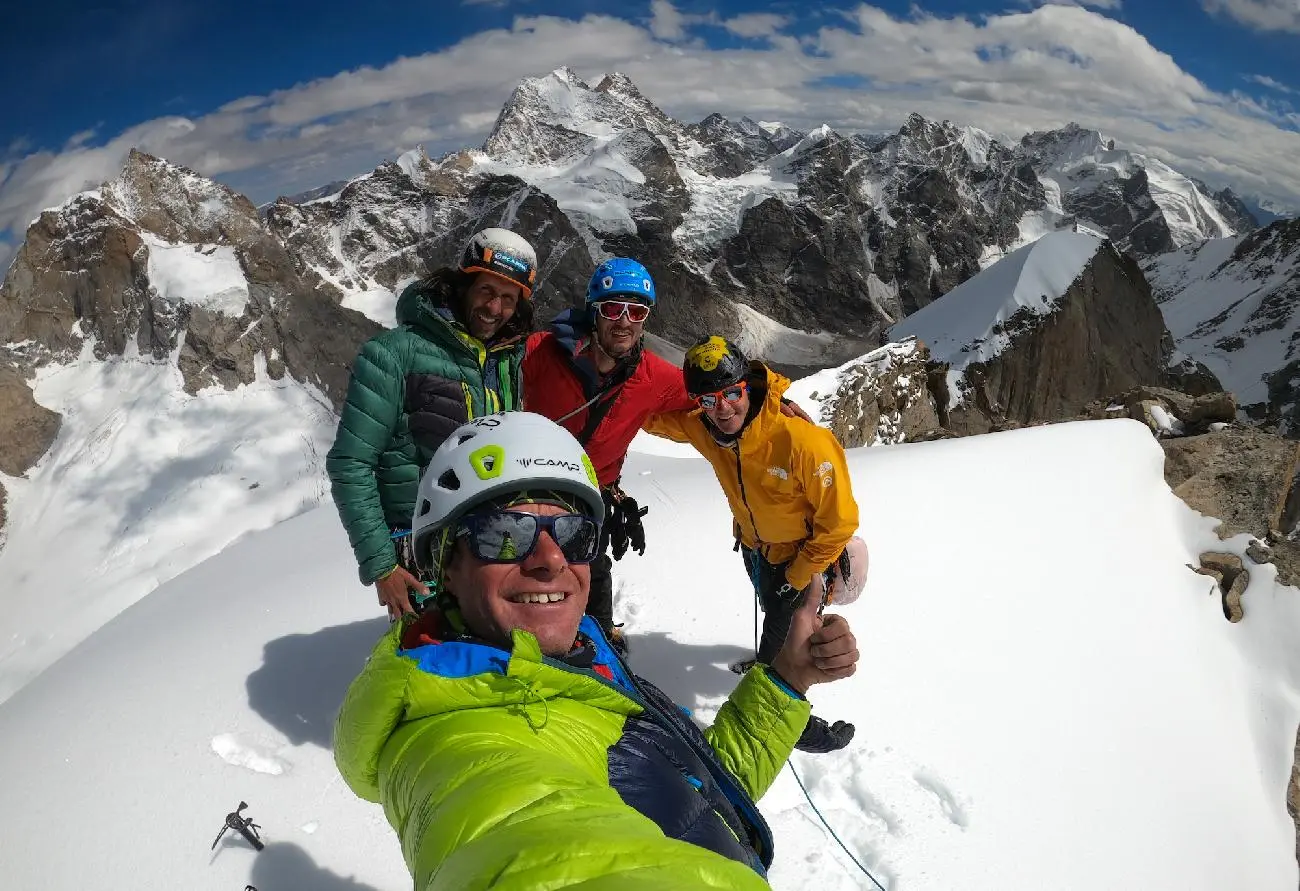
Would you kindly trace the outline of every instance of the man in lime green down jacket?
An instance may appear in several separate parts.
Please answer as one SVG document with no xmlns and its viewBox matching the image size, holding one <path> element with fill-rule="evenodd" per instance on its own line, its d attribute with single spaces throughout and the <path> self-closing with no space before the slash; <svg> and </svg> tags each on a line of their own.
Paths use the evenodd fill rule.
<svg viewBox="0 0 1300 891">
<path fill-rule="evenodd" d="M 633 675 L 585 609 L 604 507 L 592 465 L 570 432 L 537 414 L 518 412 L 475 419 L 452 434 L 435 453 L 421 479 L 413 525 L 415 560 L 439 581 L 436 603 L 417 618 L 405 616 L 379 641 L 361 674 L 351 685 L 336 724 L 334 759 L 355 794 L 380 804 L 397 833 L 417 891 L 532 889 L 765 889 L 773 838 L 755 803 L 775 779 L 809 719 L 808 688 L 854 674 L 858 657 L 855 639 L 842 616 L 820 616 L 813 598 L 796 613 L 784 646 L 770 664 L 748 671 L 708 729 L 702 731 L 654 684 Z"/>
</svg>

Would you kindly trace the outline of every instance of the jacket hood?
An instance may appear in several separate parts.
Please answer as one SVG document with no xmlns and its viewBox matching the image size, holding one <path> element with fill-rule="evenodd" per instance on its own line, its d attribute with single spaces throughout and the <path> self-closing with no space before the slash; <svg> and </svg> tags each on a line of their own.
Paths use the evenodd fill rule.
<svg viewBox="0 0 1300 891">
<path fill-rule="evenodd" d="M 591 320 L 588 313 L 584 310 L 570 308 L 563 311 L 553 319 L 550 325 L 550 329 L 558 342 L 572 355 L 576 355 L 579 351 L 592 336 L 592 329 Z"/>
</svg>

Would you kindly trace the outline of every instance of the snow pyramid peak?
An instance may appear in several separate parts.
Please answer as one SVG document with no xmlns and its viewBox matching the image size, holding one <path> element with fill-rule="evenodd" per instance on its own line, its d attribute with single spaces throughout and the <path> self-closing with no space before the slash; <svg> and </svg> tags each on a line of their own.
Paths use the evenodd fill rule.
<svg viewBox="0 0 1300 891">
<path fill-rule="evenodd" d="M 101 195 L 110 207 L 145 231 L 171 242 L 218 243 L 234 238 L 249 236 L 261 229 L 256 207 L 244 196 L 187 168 L 132 148 L 119 175 L 103 187 Z"/>
<path fill-rule="evenodd" d="M 672 121 L 642 95 L 627 77 L 617 73 L 604 78 L 595 90 L 568 68 L 559 68 L 542 78 L 525 78 L 518 86 L 504 107 L 483 150 L 499 162 L 535 163 L 568 158 L 590 146 L 591 140 L 609 139 L 626 130 L 645 129 L 656 135 L 670 134 L 675 127 Z"/>
<path fill-rule="evenodd" d="M 1115 150 L 1114 140 L 1105 137 L 1099 131 L 1085 128 L 1072 121 L 1061 129 L 1049 131 L 1037 131 L 1024 135 L 1021 144 L 1039 154 L 1047 164 L 1064 165 L 1072 161 L 1094 158 L 1102 153 Z"/>
<path fill-rule="evenodd" d="M 1001 330 L 1013 316 L 1023 312 L 1047 316 L 1105 243 L 1094 236 L 1067 231 L 1050 233 L 1013 253 L 897 324 L 888 333 L 893 341 L 912 335 L 929 346 L 933 360 L 949 364 L 952 374 L 959 374 L 971 363 L 988 361 L 1010 345 L 1010 336 Z"/>
</svg>

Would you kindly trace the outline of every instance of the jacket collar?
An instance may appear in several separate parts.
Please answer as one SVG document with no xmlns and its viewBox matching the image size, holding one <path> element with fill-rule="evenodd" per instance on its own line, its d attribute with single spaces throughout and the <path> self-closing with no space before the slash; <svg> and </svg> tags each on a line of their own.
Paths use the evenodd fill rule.
<svg viewBox="0 0 1300 891">
<path fill-rule="evenodd" d="M 639 340 L 629 355 L 617 361 L 610 374 L 602 376 L 597 369 L 591 352 L 597 348 L 594 343 L 594 328 L 589 309 L 568 309 L 559 314 L 551 323 L 550 329 L 572 367 L 583 380 L 588 396 L 592 396 L 602 384 L 617 384 L 629 380 L 640 366 L 643 353 L 643 340 Z"/>
</svg>

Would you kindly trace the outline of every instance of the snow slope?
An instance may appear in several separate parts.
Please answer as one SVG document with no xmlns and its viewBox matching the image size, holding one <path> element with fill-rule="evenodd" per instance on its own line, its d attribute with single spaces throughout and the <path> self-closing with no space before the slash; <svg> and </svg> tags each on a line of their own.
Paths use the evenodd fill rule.
<svg viewBox="0 0 1300 891">
<path fill-rule="evenodd" d="M 185 302 L 233 317 L 242 314 L 249 295 L 247 281 L 233 246 L 196 245 L 185 243 L 170 243 L 142 231 L 141 236 L 148 246 L 147 274 L 151 285 L 162 299 L 172 303 Z"/>
<path fill-rule="evenodd" d="M 1022 309 L 1037 315 L 1049 315 L 1104 242 L 1091 235 L 1062 231 L 1049 233 L 1030 244 L 1020 248 L 889 329 L 888 338 L 894 342 L 913 335 L 929 347 L 933 360 L 950 364 L 949 381 L 954 406 L 963 400 L 957 384 L 969 364 L 988 361 L 1001 353 L 1012 341 L 1000 327 Z"/>
<path fill-rule="evenodd" d="M 164 582 L 217 553 L 249 531 L 263 529 L 329 499 L 322 465 L 337 423 L 330 406 L 321 394 L 291 379 L 272 381 L 260 367 L 256 383 L 229 391 L 214 386 L 191 396 L 184 392 L 174 356 L 159 363 L 133 355 L 100 361 L 93 358 L 94 343 L 87 339 L 79 362 L 42 368 L 33 384 L 37 402 L 64 415 L 57 440 L 24 479 L 2 477 L 9 494 L 7 539 L 0 553 L 0 702 L 114 616 Z"/>
<path fill-rule="evenodd" d="M 872 556 L 872 578 L 862 599 L 846 609 L 865 656 L 856 678 L 812 692 L 818 714 L 855 720 L 859 735 L 846 751 L 825 756 L 795 755 L 791 763 L 828 823 L 889 891 L 1293 890 L 1298 876 L 1284 796 L 1300 707 L 1300 596 L 1277 585 L 1272 567 L 1252 565 L 1243 623 L 1228 624 L 1210 580 L 1186 568 L 1205 548 L 1244 550 L 1244 537 L 1224 543 L 1165 487 L 1160 446 L 1134 421 L 1063 424 L 958 440 L 855 451 L 849 458 Z M 0 785 L 6 790 L 0 872 L 12 888 L 232 889 L 249 882 L 263 891 L 391 891 L 411 887 L 397 845 L 378 807 L 353 799 L 337 778 L 328 749 L 332 719 L 346 685 L 385 626 L 371 593 L 358 587 L 346 541 L 331 507 L 325 506 L 235 544 L 132 606 L 0 707 Z M 616 564 L 616 610 L 629 626 L 636 667 L 708 721 L 736 680 L 723 666 L 752 646 L 753 599 L 731 545 L 727 510 L 707 464 L 674 445 L 644 438 L 629 459 L 624 486 L 647 506 L 648 552 Z M 872 886 L 828 836 L 787 767 L 761 805 L 777 836 L 774 889 L 858 889 Z M 262 854 L 229 837 L 208 853 L 223 818 L 242 798 L 268 841 Z M 47 628 L 67 620 L 65 611 L 36 619 Z"/>
<path fill-rule="evenodd" d="M 1143 266 L 1159 302 L 1165 322 L 1179 349 L 1208 366 L 1243 407 L 1269 401 L 1267 378 L 1300 356 L 1300 312 L 1296 298 L 1300 293 L 1300 247 L 1284 223 L 1241 238 L 1219 239 L 1188 247 L 1153 258 Z"/>
</svg>

